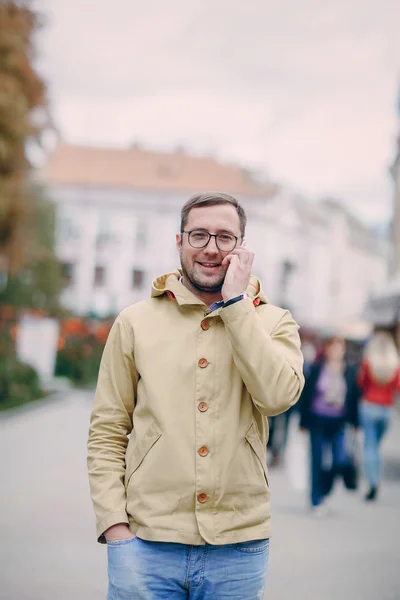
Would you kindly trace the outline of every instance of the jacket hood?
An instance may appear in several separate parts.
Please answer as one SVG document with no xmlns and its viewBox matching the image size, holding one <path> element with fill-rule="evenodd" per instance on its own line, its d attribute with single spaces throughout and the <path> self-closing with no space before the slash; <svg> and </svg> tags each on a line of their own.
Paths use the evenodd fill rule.
<svg viewBox="0 0 400 600">
<path fill-rule="evenodd" d="M 181 305 L 204 305 L 204 303 L 179 281 L 182 275 L 182 271 L 178 269 L 174 271 L 160 276 L 153 281 L 152 288 L 151 297 L 155 298 L 167 295 L 171 300 L 175 300 Z M 262 303 L 267 305 L 268 301 L 263 290 L 262 285 L 258 277 L 252 274 L 246 292 L 248 296 L 252 299 L 254 305 L 256 306 Z"/>
</svg>

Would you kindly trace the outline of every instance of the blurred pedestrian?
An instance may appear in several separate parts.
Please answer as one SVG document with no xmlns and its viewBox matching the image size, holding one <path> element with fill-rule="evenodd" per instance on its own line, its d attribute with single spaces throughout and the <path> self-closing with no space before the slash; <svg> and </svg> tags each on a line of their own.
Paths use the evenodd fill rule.
<svg viewBox="0 0 400 600">
<path fill-rule="evenodd" d="M 180 233 L 175 237 L 182 267 L 153 281 L 152 298 L 124 309 L 113 326 L 103 354 L 92 415 L 88 447 L 89 480 L 97 521 L 97 540 L 108 544 L 109 600 L 208 599 L 256 600 L 263 598 L 269 551 L 270 521 L 270 497 L 266 463 L 267 417 L 284 411 L 297 401 L 303 386 L 302 359 L 298 327 L 288 311 L 268 304 L 258 278 L 250 274 L 254 255 L 243 243 L 247 215 L 236 199 L 227 194 L 195 194 L 182 208 Z"/>
<path fill-rule="evenodd" d="M 268 464 L 272 467 L 280 467 L 285 457 L 285 452 L 288 440 L 289 432 L 289 426 L 291 418 L 298 413 L 299 404 L 295 404 L 282 414 L 269 418 L 269 438 L 267 447 L 270 455 Z M 317 354 L 315 342 L 311 334 L 300 333 L 302 354 L 304 359 L 303 368 L 304 377 L 307 378 Z"/>
<path fill-rule="evenodd" d="M 362 401 L 360 409 L 361 423 L 364 434 L 364 466 L 365 474 L 369 487 L 365 497 L 366 501 L 374 501 L 377 496 L 381 478 L 381 467 L 380 446 L 389 425 L 396 394 L 400 391 L 400 375 L 398 351 L 390 333 L 385 331 L 377 331 L 373 335 L 366 347 L 362 363 L 358 375 L 358 382 L 362 392 Z"/>
<path fill-rule="evenodd" d="M 306 379 L 310 373 L 313 364 L 314 364 L 317 354 L 317 350 L 315 340 L 310 336 L 305 337 L 301 336 L 302 344 L 302 351 L 304 359 L 304 363 L 303 370 Z"/>
<path fill-rule="evenodd" d="M 269 418 L 269 437 L 267 447 L 270 453 L 270 458 L 269 465 L 272 467 L 276 467 L 281 466 L 287 441 L 288 429 L 290 414 L 293 409 L 289 409 L 283 413 Z"/>
<path fill-rule="evenodd" d="M 345 430 L 346 422 L 354 427 L 358 427 L 358 403 L 360 394 L 356 381 L 356 369 L 345 362 L 346 345 L 344 340 L 338 337 L 332 337 L 325 341 L 321 354 L 311 367 L 299 404 L 300 416 L 300 428 L 309 430 L 310 438 L 310 457 L 311 475 L 310 496 L 311 506 L 318 515 L 326 513 L 326 507 L 322 504 L 333 488 L 335 480 L 339 475 L 344 476 L 345 470 L 349 462 L 346 449 Z M 327 467 L 327 457 L 330 461 Z"/>
</svg>

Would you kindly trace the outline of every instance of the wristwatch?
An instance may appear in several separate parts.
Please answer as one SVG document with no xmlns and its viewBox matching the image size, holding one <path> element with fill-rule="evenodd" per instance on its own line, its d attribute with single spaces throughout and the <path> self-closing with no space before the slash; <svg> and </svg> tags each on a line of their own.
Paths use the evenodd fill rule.
<svg viewBox="0 0 400 600">
<path fill-rule="evenodd" d="M 247 293 L 243 293 L 231 299 L 224 303 L 223 307 L 225 308 L 247 298 L 248 297 Z"/>
</svg>

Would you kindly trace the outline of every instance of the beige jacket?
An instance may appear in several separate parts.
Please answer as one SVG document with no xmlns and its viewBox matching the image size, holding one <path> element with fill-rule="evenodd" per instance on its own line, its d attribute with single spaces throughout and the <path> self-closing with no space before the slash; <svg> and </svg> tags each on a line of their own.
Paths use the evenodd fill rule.
<svg viewBox="0 0 400 600">
<path fill-rule="evenodd" d="M 303 388 L 303 362 L 297 325 L 288 311 L 268 304 L 258 279 L 252 275 L 247 291 L 249 298 L 213 312 L 179 282 L 180 271 L 155 279 L 151 298 L 129 307 L 120 313 L 111 330 L 102 359 L 92 414 L 88 446 L 88 465 L 91 494 L 97 519 L 98 541 L 105 542 L 103 532 L 112 525 L 122 522 L 128 523 L 133 533 L 146 540 L 175 542 L 189 544 L 226 544 L 270 537 L 270 496 L 266 463 L 267 417 L 281 413 L 296 402 Z"/>
</svg>

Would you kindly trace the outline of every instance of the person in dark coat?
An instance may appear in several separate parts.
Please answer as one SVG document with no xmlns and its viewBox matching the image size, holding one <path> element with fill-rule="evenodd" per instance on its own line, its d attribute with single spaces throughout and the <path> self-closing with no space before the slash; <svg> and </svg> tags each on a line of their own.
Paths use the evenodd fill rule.
<svg viewBox="0 0 400 600">
<path fill-rule="evenodd" d="M 311 505 L 318 514 L 323 512 L 323 501 L 332 490 L 336 477 L 341 474 L 344 478 L 349 466 L 349 461 L 346 450 L 345 437 L 345 427 L 346 423 L 358 428 L 358 410 L 360 391 L 357 385 L 357 371 L 355 366 L 347 364 L 345 360 L 346 345 L 344 339 L 333 337 L 325 341 L 321 355 L 313 364 L 309 372 L 302 395 L 299 402 L 300 418 L 300 428 L 308 430 L 310 435 L 311 467 L 311 484 L 310 495 Z M 328 469 L 325 464 L 326 454 L 330 454 L 330 464 Z"/>
</svg>

